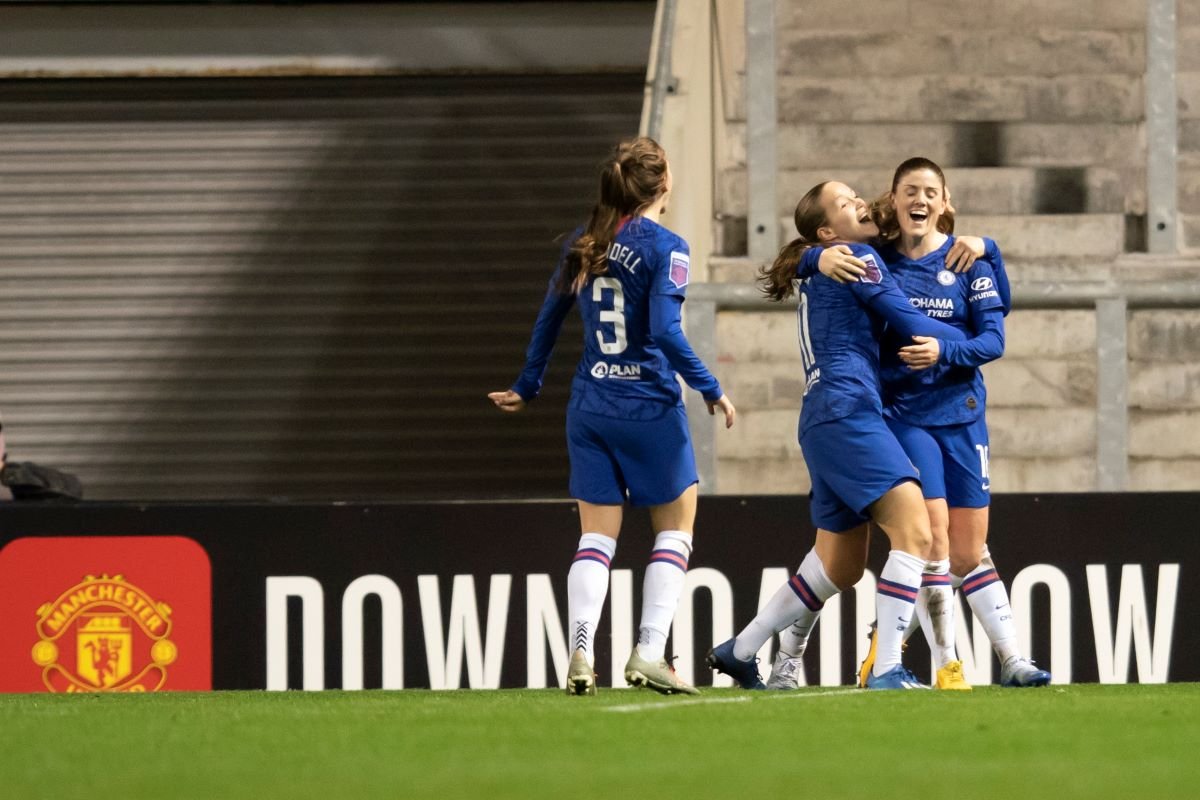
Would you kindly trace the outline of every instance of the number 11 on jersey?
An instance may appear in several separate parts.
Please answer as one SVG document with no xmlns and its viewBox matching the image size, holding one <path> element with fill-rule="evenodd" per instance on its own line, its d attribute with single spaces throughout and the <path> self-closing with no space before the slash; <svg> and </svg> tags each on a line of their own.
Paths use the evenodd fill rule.
<svg viewBox="0 0 1200 800">
<path fill-rule="evenodd" d="M 982 482 L 982 487 L 985 491 L 990 489 L 989 460 L 989 445 L 976 444 L 975 447 L 978 453 L 980 460 L 980 474 Z"/>
</svg>

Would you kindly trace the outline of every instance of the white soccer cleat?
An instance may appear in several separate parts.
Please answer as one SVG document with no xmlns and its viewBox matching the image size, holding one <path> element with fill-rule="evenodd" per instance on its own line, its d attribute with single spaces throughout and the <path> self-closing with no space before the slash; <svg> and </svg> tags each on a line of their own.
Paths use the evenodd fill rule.
<svg viewBox="0 0 1200 800">
<path fill-rule="evenodd" d="M 789 657 L 782 653 L 777 653 L 773 663 L 772 670 L 766 685 L 767 690 L 794 690 L 799 688 L 799 682 L 803 672 L 803 666 L 801 658 Z"/>
<path fill-rule="evenodd" d="M 1048 685 L 1053 680 L 1050 672 L 1037 668 L 1033 661 L 1017 656 L 1010 656 L 1002 666 L 1000 682 L 1002 686 L 1019 688 L 1028 687 L 1039 687 Z"/>
<path fill-rule="evenodd" d="M 701 694 L 698 690 L 678 677 L 672 665 L 664 659 L 653 662 L 641 657 L 635 646 L 625 667 L 624 674 L 627 683 L 632 686 L 649 688 L 664 694 Z"/>
<path fill-rule="evenodd" d="M 576 696 L 593 696 L 597 694 L 595 674 L 592 667 L 588 662 L 583 650 L 578 649 L 573 652 L 569 665 L 566 686 L 566 694 Z"/>
</svg>

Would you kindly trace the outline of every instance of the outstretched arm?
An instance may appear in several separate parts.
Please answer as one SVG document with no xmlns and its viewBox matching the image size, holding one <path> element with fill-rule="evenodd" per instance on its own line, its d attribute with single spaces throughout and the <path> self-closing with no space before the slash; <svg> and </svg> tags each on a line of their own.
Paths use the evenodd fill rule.
<svg viewBox="0 0 1200 800">
<path fill-rule="evenodd" d="M 542 306 L 537 318 L 526 353 L 525 364 L 517 380 L 509 390 L 521 399 L 522 404 L 517 408 L 506 407 L 493 398 L 501 410 L 520 410 L 524 404 L 536 398 L 541 389 L 544 375 L 561 327 L 575 300 L 575 295 L 571 293 L 563 294 L 557 288 L 557 273 L 551 280 Z"/>
</svg>

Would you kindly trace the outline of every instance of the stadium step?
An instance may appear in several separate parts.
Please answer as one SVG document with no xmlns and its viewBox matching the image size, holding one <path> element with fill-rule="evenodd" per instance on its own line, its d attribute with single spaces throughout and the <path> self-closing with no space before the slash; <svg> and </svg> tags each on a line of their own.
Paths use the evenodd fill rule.
<svg viewBox="0 0 1200 800">
<path fill-rule="evenodd" d="M 1029 215 L 962 215 L 956 220 L 957 233 L 988 236 L 998 241 L 1006 258 L 1039 258 L 1052 257 L 1112 259 L 1125 250 L 1125 216 L 1118 214 L 1033 214 Z M 780 219 L 780 241 L 785 243 L 796 236 L 793 218 L 789 216 Z"/>
<path fill-rule="evenodd" d="M 1127 203 L 1144 202 L 1143 197 L 1125 198 L 1126 186 L 1120 170 L 1108 167 L 1062 168 L 1054 167 L 962 167 L 946 169 L 947 182 L 952 194 L 952 200 L 959 214 L 1124 213 Z M 777 180 L 777 208 L 784 213 L 791 211 L 807 189 L 824 180 L 835 179 L 845 182 L 865 198 L 871 199 L 890 189 L 894 167 L 839 167 L 781 170 Z M 743 217 L 747 211 L 745 170 L 729 170 L 721 176 L 721 192 L 729 200 L 728 213 Z"/>
<path fill-rule="evenodd" d="M 776 24 L 781 29 L 813 29 L 817 20 L 822 31 L 888 32 L 889 36 L 912 27 L 914 23 L 932 20 L 946 30 L 994 30 L 1008 32 L 1019 31 L 1025 36 L 1029 31 L 1054 29 L 1107 30 L 1139 30 L 1145 27 L 1145 5 L 1124 0 L 1093 0 L 1085 4 L 1074 0 L 1041 0 L 1019 3 L 1019 15 L 1014 14 L 1014 3 L 964 3 L 959 0 L 924 0 L 920 3 L 873 3 L 869 13 L 846 13 L 846 4 L 840 0 L 810 0 L 802 2 L 780 3 Z"/>
<path fill-rule="evenodd" d="M 1022 36 L 1014 36 L 1012 30 L 982 28 L 975 24 L 965 28 L 944 30 L 908 29 L 829 31 L 824 28 L 788 27 L 781 30 L 779 68 L 786 75 L 851 75 L 890 77 L 913 72 L 915 54 L 920 54 L 919 63 L 922 72 L 961 76 L 1044 76 L 1117 74 L 1140 75 L 1144 68 L 1144 32 L 1136 29 L 1106 30 L 1065 28 L 1042 30 L 1027 28 Z"/>
</svg>

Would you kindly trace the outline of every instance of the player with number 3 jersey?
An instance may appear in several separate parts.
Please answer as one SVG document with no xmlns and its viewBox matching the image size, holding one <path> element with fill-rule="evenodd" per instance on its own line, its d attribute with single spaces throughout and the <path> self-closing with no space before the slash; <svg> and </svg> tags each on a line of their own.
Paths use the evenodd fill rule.
<svg viewBox="0 0 1200 800">
<path fill-rule="evenodd" d="M 638 641 L 623 670 L 627 682 L 668 694 L 697 692 L 675 674 L 665 656 L 665 643 L 683 585 L 692 546 L 698 477 L 677 374 L 704 397 L 711 415 L 720 409 L 729 428 L 736 412 L 714 376 L 695 355 L 681 329 L 681 310 L 690 276 L 690 254 L 686 241 L 655 221 L 665 210 L 672 178 L 665 154 L 655 141 L 644 137 L 620 144 L 602 167 L 599 199 L 587 224 L 569 237 L 536 322 L 522 372 L 509 390 L 488 395 L 501 411 L 517 412 L 536 397 L 561 325 L 573 305 L 578 305 L 584 328 L 584 351 L 573 378 L 567 416 L 571 495 L 578 501 L 582 535 L 567 581 L 572 656 L 568 667 L 567 694 L 595 694 L 594 642 L 621 525 L 624 502 L 649 507 L 656 538 L 643 582 L 643 607 Z"/>
</svg>

